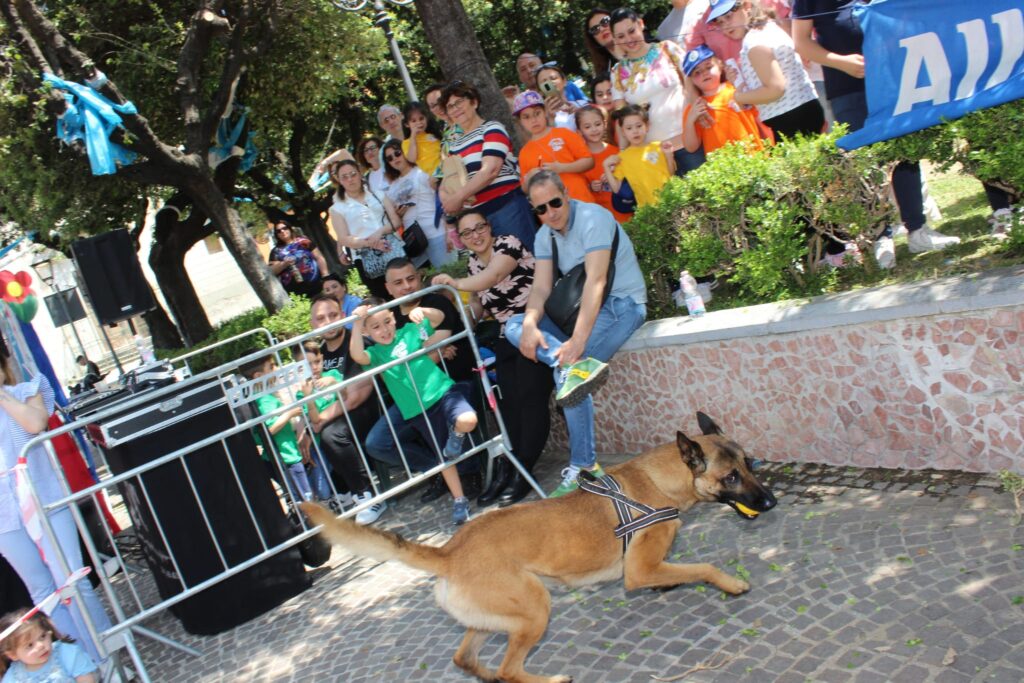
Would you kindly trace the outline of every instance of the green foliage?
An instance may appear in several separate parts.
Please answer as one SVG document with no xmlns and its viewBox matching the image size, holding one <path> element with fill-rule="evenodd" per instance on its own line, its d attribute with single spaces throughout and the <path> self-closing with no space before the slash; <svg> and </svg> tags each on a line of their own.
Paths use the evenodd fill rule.
<svg viewBox="0 0 1024 683">
<path fill-rule="evenodd" d="M 258 328 L 265 328 L 280 342 L 309 332 L 310 299 L 294 294 L 290 294 L 291 303 L 275 315 L 268 316 L 264 308 L 254 309 L 229 319 L 216 327 L 213 334 L 191 350 L 199 350 Z M 252 334 L 198 355 L 188 361 L 193 373 L 199 373 L 269 346 L 266 336 L 262 334 Z M 156 353 L 161 358 L 173 358 L 186 353 L 186 349 L 159 349 Z M 287 360 L 291 355 L 286 351 L 281 354 Z"/>
<path fill-rule="evenodd" d="M 834 145 L 842 130 L 829 135 L 791 140 L 760 152 L 741 145 L 729 145 L 709 155 L 707 163 L 680 179 L 673 179 L 662 189 L 658 204 L 642 207 L 627 227 L 648 283 L 649 304 L 657 316 L 677 313 L 670 296 L 672 283 L 683 268 L 698 276 L 714 274 L 732 281 L 742 296 L 760 302 L 817 294 L 833 288 L 836 274 L 817 267 L 822 239 L 829 237 L 862 241 L 873 239 L 893 217 L 884 190 L 886 175 L 873 151 L 843 152 Z"/>
<path fill-rule="evenodd" d="M 959 164 L 963 171 L 985 182 L 993 183 L 1010 193 L 1016 202 L 1024 196 L 1024 140 L 1019 133 L 1024 127 L 1024 100 L 1017 100 L 995 107 L 976 111 L 954 121 L 945 123 L 899 138 L 874 145 L 881 157 L 890 160 L 929 160 L 945 171 Z"/>
</svg>

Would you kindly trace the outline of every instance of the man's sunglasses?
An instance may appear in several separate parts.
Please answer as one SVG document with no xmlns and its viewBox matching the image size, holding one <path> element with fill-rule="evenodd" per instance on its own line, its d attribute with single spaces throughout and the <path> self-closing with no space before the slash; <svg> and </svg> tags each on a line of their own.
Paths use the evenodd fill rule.
<svg viewBox="0 0 1024 683">
<path fill-rule="evenodd" d="M 542 216 L 546 214 L 549 208 L 557 209 L 562 207 L 564 204 L 564 199 L 561 197 L 555 197 L 548 202 L 532 207 L 533 212 L 538 216 Z"/>
<path fill-rule="evenodd" d="M 587 30 L 591 36 L 595 36 L 599 33 L 604 29 L 609 27 L 611 22 L 610 16 L 605 16 Z"/>
</svg>

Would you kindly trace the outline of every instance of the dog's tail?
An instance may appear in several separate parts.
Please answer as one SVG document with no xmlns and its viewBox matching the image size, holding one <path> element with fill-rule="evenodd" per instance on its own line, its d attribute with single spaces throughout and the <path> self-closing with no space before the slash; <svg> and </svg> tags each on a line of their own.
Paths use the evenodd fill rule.
<svg viewBox="0 0 1024 683">
<path fill-rule="evenodd" d="M 447 561 L 442 549 L 408 541 L 397 534 L 370 526 L 360 526 L 351 519 L 336 518 L 330 510 L 316 503 L 304 502 L 299 504 L 314 526 L 322 524 L 321 535 L 331 542 L 342 546 L 357 555 L 381 561 L 397 560 L 409 566 L 436 575 L 443 575 L 447 566 Z"/>
</svg>

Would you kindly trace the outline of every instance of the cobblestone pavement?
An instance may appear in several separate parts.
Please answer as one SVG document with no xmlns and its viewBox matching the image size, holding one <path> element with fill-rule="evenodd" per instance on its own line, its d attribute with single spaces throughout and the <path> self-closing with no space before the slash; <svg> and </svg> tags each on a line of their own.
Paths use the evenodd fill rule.
<svg viewBox="0 0 1024 683">
<path fill-rule="evenodd" d="M 675 561 L 706 560 L 751 580 L 751 592 L 731 598 L 708 586 L 686 586 L 669 592 L 625 591 L 620 581 L 581 591 L 554 590 L 550 629 L 526 662 L 533 674 L 571 674 L 577 683 L 651 681 L 653 675 L 669 678 L 728 657 L 723 667 L 697 671 L 674 680 L 699 681 L 857 682 L 984 681 L 1019 683 L 1024 677 L 1024 525 L 1014 525 L 1012 500 L 993 477 L 956 473 L 867 470 L 774 463 L 759 470 L 779 497 L 779 507 L 749 523 L 724 506 L 699 505 L 687 514 L 670 557 Z M 157 643 L 140 639 L 142 654 L 153 681 L 316 681 L 320 682 L 469 681 L 450 661 L 464 630 L 433 603 L 433 579 L 396 563 L 381 564 L 352 557 L 336 548 L 328 565 L 315 571 L 314 588 L 263 616 L 218 637 L 189 637 L 167 614 L 150 621 L 150 627 L 204 651 L 197 660 Z M 422 541 L 441 544 L 451 532 L 447 502 L 421 506 L 415 491 L 393 505 L 381 523 Z M 483 663 L 496 667 L 504 648 L 504 636 L 495 635 L 483 650 Z M 562 462 L 548 455 L 541 482 L 552 485 Z"/>
</svg>

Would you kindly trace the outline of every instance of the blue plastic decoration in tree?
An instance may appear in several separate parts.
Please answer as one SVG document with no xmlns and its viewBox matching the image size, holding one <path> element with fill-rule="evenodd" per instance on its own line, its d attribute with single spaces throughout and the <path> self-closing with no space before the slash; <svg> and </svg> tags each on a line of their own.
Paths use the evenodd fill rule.
<svg viewBox="0 0 1024 683">
<path fill-rule="evenodd" d="M 117 166 L 130 164 L 137 158 L 134 152 L 110 140 L 110 135 L 122 125 L 121 113 L 131 115 L 138 113 L 135 105 L 129 101 L 119 106 L 87 86 L 65 80 L 46 72 L 43 81 L 62 91 L 67 102 L 67 109 L 57 122 L 57 137 L 67 144 L 80 140 L 85 142 L 93 175 L 109 175 L 117 173 Z"/>
</svg>

